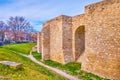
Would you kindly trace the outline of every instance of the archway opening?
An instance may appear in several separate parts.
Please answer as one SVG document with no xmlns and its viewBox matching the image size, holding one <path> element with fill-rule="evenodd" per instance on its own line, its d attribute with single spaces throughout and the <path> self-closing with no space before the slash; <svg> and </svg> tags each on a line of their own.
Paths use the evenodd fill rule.
<svg viewBox="0 0 120 80">
<path fill-rule="evenodd" d="M 75 34 L 75 61 L 78 60 L 83 53 L 85 49 L 85 26 L 81 26 L 77 28 Z"/>
</svg>

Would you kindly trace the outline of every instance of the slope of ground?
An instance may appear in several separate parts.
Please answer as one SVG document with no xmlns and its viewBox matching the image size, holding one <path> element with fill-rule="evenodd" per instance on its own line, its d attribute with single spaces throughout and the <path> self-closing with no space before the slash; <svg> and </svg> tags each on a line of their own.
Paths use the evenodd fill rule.
<svg viewBox="0 0 120 80">
<path fill-rule="evenodd" d="M 10 50 L 13 50 L 21 52 L 26 52 L 24 53 L 28 54 L 27 51 L 28 53 L 35 44 L 33 43 L 29 43 L 31 44 L 20 44 L 12 45 L 1 47 L 0 48 L 0 61 L 8 60 L 9 61 L 18 62 L 23 64 L 21 69 L 13 69 L 7 66 L 1 65 L 0 66 L 0 76 L 3 76 L 8 77 L 12 80 L 68 80 L 51 71 L 33 62 L 27 58 L 21 56 L 17 54 L 16 54 Z M 23 49 L 24 48 L 26 49 Z"/>
<path fill-rule="evenodd" d="M 5 48 L 19 52 L 27 54 L 29 54 L 29 53 L 32 48 L 32 47 L 36 45 L 36 43 L 22 43 L 24 44 L 19 44 L 7 45 L 3 47 Z"/>
<path fill-rule="evenodd" d="M 81 70 L 81 64 L 76 62 L 71 62 L 67 64 L 63 65 L 57 62 L 51 60 L 41 61 L 42 56 L 40 56 L 42 55 L 36 52 L 32 52 L 32 55 L 38 60 L 42 62 L 47 65 L 51 66 L 55 68 L 57 68 L 66 72 L 69 74 L 76 76 L 80 77 L 79 78 L 79 79 L 84 80 L 110 80 L 108 79 L 102 78 L 98 76 L 91 73 L 87 73 L 87 72 Z"/>
</svg>

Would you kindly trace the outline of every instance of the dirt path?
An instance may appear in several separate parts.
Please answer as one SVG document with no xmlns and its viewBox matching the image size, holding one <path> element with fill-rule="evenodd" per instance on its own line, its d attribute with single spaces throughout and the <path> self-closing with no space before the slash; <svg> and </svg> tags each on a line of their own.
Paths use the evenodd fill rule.
<svg viewBox="0 0 120 80">
<path fill-rule="evenodd" d="M 68 74 L 64 72 L 63 71 L 56 68 L 54 68 L 44 64 L 41 62 L 35 59 L 31 53 L 30 51 L 30 55 L 26 55 L 18 52 L 13 51 L 13 52 L 25 57 L 29 58 L 30 59 L 34 62 L 44 67 L 48 68 L 48 69 L 53 71 L 59 74 L 60 75 L 61 75 L 66 78 L 70 80 L 81 80 L 76 77 Z"/>
<path fill-rule="evenodd" d="M 29 56 L 29 57 L 32 61 L 36 63 L 49 69 L 65 77 L 69 79 L 70 80 L 79 80 L 77 77 L 70 75 L 66 73 L 61 70 L 54 68 L 44 64 L 41 62 L 40 62 L 33 57 L 31 53 Z"/>
</svg>

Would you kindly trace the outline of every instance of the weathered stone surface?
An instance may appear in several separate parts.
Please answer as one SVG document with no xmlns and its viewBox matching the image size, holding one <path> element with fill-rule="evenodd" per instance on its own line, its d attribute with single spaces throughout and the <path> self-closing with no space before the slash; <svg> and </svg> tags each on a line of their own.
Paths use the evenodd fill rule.
<svg viewBox="0 0 120 80">
<path fill-rule="evenodd" d="M 23 64 L 14 62 L 8 61 L 0 61 L 0 64 L 4 65 L 9 66 L 12 68 L 13 68 L 17 69 L 22 67 L 22 65 Z"/>
<path fill-rule="evenodd" d="M 120 22 L 120 3 L 114 2 L 116 3 L 105 2 L 105 4 L 101 3 L 93 4 L 95 5 L 90 5 L 86 7 L 86 11 L 90 11 L 92 10 L 89 10 L 94 7 L 94 11 L 93 9 L 92 12 L 87 12 L 85 16 L 86 20 L 85 30 L 86 28 L 85 37 L 86 38 L 85 41 L 86 41 L 85 44 L 86 48 L 85 53 L 85 59 L 83 63 L 82 61 L 82 69 L 87 71 L 92 72 L 101 76 L 110 78 L 115 79 L 120 79 Z M 90 7 L 92 7 L 91 8 L 87 8 Z M 96 6 L 98 7 L 95 7 Z"/>
<path fill-rule="evenodd" d="M 73 48 L 71 49 L 73 49 L 73 53 L 75 61 L 81 62 L 84 56 L 84 53 L 83 55 L 85 48 L 85 14 L 80 14 L 82 15 L 79 15 L 72 17 L 72 44 Z"/>
<path fill-rule="evenodd" d="M 42 49 L 42 45 L 40 45 L 41 43 L 41 33 L 40 31 L 37 35 L 37 52 L 40 53 L 41 53 Z"/>
<path fill-rule="evenodd" d="M 74 61 L 74 57 L 72 53 L 73 53 L 72 46 L 72 17 L 68 16 L 63 16 L 62 19 L 62 44 L 63 54 L 64 58 L 63 56 L 64 60 L 64 63 L 73 62 Z"/>
<path fill-rule="evenodd" d="M 41 36 L 42 42 L 41 40 L 42 44 L 42 48 L 41 52 L 44 53 L 42 55 L 42 59 L 45 60 L 51 59 L 50 58 L 50 25 L 45 25 L 45 27 L 43 27 L 41 35 L 43 36 Z"/>
<path fill-rule="evenodd" d="M 63 54 L 62 43 L 62 16 L 60 16 L 54 19 L 50 22 L 50 59 L 55 60 L 53 61 L 57 61 L 63 63 L 64 63 L 64 59 L 63 56 L 64 58 Z"/>
<path fill-rule="evenodd" d="M 2 76 L 0 76 L 0 80 L 10 80 L 10 78 Z"/>
<path fill-rule="evenodd" d="M 85 13 L 80 15 L 74 16 L 72 17 L 63 15 L 53 19 L 47 22 L 43 25 L 43 29 L 41 33 L 41 48 L 44 61 L 45 60 L 50 59 L 64 64 L 70 62 L 74 61 L 83 63 L 82 64 L 82 69 L 86 71 L 91 72 L 100 76 L 109 78 L 117 80 L 120 80 L 120 0 L 103 0 L 103 1 L 93 4 L 91 4 L 85 7 Z"/>
<path fill-rule="evenodd" d="M 68 63 L 69 62 L 74 61 L 73 55 L 72 52 L 72 17 L 67 16 L 63 15 L 62 15 L 58 17 L 56 17 L 56 18 L 49 21 L 43 25 L 42 36 L 43 37 L 42 42 L 43 42 L 42 44 L 43 46 L 42 50 L 43 56 L 43 60 L 46 60 L 51 59 L 55 61 L 57 61 L 64 64 L 64 63 Z"/>
</svg>

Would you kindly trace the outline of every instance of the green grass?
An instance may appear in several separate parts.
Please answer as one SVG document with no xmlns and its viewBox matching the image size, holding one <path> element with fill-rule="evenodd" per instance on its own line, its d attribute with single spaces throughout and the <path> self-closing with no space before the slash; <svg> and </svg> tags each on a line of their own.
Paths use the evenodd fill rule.
<svg viewBox="0 0 120 80">
<path fill-rule="evenodd" d="M 10 47 L 10 44 L 8 48 L 8 46 L 0 47 L 0 61 L 5 61 L 3 60 L 11 61 L 15 62 L 22 63 L 22 68 L 20 69 L 15 69 L 11 68 L 8 66 L 0 65 L 0 76 L 4 76 L 10 78 L 12 80 L 67 80 L 67 79 L 59 75 L 54 72 L 47 69 L 33 62 L 29 59 L 21 56 L 12 52 L 10 49 L 17 51 L 23 52 L 27 52 L 26 53 L 30 51 L 31 50 L 27 48 L 26 47 L 26 51 L 25 49 L 21 49 L 24 48 L 28 45 L 33 45 L 31 46 L 35 45 L 34 43 L 30 43 L 28 44 L 22 44 L 24 45 L 20 44 L 12 45 Z M 17 47 L 18 46 L 16 45 L 21 46 L 23 47 L 21 48 Z M 13 46 L 15 46 L 15 50 L 14 48 Z M 30 47 L 28 46 L 30 48 L 32 47 Z"/>
<path fill-rule="evenodd" d="M 18 44 L 8 45 L 4 46 L 4 48 L 12 50 L 23 53 L 28 54 L 29 54 L 29 53 L 32 48 L 32 47 L 36 45 L 36 43 L 21 43 L 23 44 Z"/>
<path fill-rule="evenodd" d="M 36 52 L 32 52 L 32 54 L 37 60 L 41 60 L 42 58 L 41 54 L 40 54 Z"/>
<path fill-rule="evenodd" d="M 108 79 L 102 78 L 98 76 L 91 73 L 87 73 L 87 72 L 81 70 L 81 64 L 76 62 L 71 62 L 67 64 L 63 65 L 60 63 L 50 60 L 46 60 L 42 62 L 45 64 L 62 70 L 72 75 L 78 76 L 80 79 L 85 80 L 110 80 Z M 32 53 L 35 58 L 40 61 L 41 61 L 41 54 L 37 53 L 38 52 L 34 52 Z"/>
</svg>

